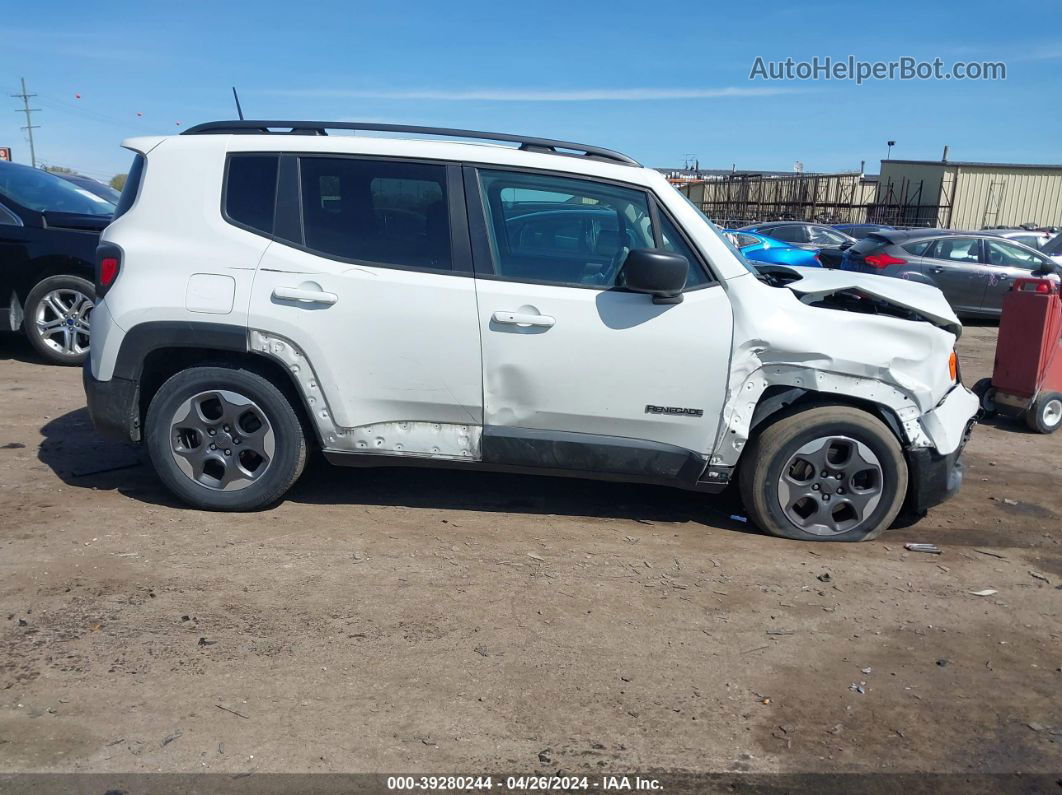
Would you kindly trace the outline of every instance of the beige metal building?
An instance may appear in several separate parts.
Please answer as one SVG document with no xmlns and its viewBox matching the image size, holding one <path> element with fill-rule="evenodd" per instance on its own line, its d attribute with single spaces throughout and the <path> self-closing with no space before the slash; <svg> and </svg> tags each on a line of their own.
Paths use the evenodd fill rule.
<svg viewBox="0 0 1062 795">
<path fill-rule="evenodd" d="M 918 207 L 919 222 L 927 225 L 963 229 L 979 229 L 987 226 L 1016 225 L 1029 222 L 1041 225 L 1062 225 L 1062 165 L 1009 164 L 950 161 L 883 160 L 877 190 L 876 205 Z"/>
</svg>

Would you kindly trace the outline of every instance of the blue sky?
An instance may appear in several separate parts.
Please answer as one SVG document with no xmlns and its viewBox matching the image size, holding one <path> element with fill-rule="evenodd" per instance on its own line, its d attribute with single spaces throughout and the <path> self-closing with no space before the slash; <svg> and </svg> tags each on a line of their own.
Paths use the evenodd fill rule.
<svg viewBox="0 0 1062 795">
<path fill-rule="evenodd" d="M 1055 0 L 921 2 L 644 2 L 582 0 L 523 2 L 276 2 L 185 2 L 154 12 L 150 3 L 52 1 L 8 6 L 0 33 L 0 146 L 12 146 L 16 161 L 30 161 L 17 99 L 9 98 L 23 75 L 41 113 L 35 115 L 38 160 L 104 178 L 126 169 L 130 158 L 118 145 L 123 137 L 141 134 L 171 134 L 200 121 L 235 116 L 229 86 L 237 84 L 247 117 L 366 120 L 473 128 L 560 138 L 615 148 L 653 166 L 681 166 L 687 154 L 696 154 L 702 167 L 791 170 L 796 160 L 812 171 L 855 170 L 864 159 L 873 173 L 891 138 L 894 158 L 937 159 L 947 143 L 953 159 L 1062 163 L 1062 109 L 1057 100 L 1062 74 L 1062 4 Z M 1006 81 L 886 81 L 870 82 L 749 80 L 753 59 L 848 57 L 869 61 L 901 58 L 1005 61 Z"/>
</svg>

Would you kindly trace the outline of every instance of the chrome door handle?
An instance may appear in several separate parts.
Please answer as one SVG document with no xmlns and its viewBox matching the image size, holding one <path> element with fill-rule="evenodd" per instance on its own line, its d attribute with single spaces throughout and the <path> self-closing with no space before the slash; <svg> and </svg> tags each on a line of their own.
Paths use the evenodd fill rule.
<svg viewBox="0 0 1062 795">
<path fill-rule="evenodd" d="M 497 311 L 492 314 L 493 321 L 502 324 L 539 327 L 549 328 L 555 325 L 555 318 L 543 315 L 519 313 L 517 312 Z"/>
<path fill-rule="evenodd" d="M 330 306 L 335 304 L 339 300 L 337 294 L 321 291 L 287 287 L 276 287 L 273 291 L 273 297 L 279 299 L 322 304 Z"/>
<path fill-rule="evenodd" d="M 945 269 L 941 267 L 934 267 L 930 269 L 932 273 L 943 273 Z"/>
</svg>

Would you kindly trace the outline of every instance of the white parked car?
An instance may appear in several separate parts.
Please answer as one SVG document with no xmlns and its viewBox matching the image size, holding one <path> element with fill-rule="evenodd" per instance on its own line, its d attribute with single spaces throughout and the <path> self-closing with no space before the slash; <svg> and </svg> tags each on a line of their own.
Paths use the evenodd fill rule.
<svg viewBox="0 0 1062 795">
<path fill-rule="evenodd" d="M 876 536 L 903 511 L 918 515 L 956 491 L 961 480 L 960 456 L 979 402 L 960 382 L 953 348 L 962 327 L 937 288 L 854 273 L 752 266 L 661 175 L 616 152 L 564 142 L 466 131 L 348 123 L 243 121 L 202 124 L 174 137 L 134 138 L 123 144 L 136 153 L 119 216 L 102 234 L 86 391 L 98 431 L 145 443 L 160 479 L 182 500 L 208 510 L 252 510 L 278 501 L 301 474 L 308 447 L 319 447 L 332 463 L 359 466 L 424 464 L 665 484 L 712 494 L 735 482 L 753 522 L 773 535 L 812 540 L 860 540 Z M 391 131 L 421 139 L 324 135 L 327 129 Z"/>
</svg>

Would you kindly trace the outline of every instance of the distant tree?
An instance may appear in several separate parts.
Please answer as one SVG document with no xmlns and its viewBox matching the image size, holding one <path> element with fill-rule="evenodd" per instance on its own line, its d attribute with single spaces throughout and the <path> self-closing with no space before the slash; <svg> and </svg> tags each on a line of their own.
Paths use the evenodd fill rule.
<svg viewBox="0 0 1062 795">
<path fill-rule="evenodd" d="M 61 166 L 45 166 L 44 170 L 51 173 L 60 174 L 72 174 L 76 173 L 73 169 Z"/>
<path fill-rule="evenodd" d="M 121 191 L 124 187 L 128 174 L 117 174 L 110 180 L 109 185 L 116 190 Z"/>
</svg>

